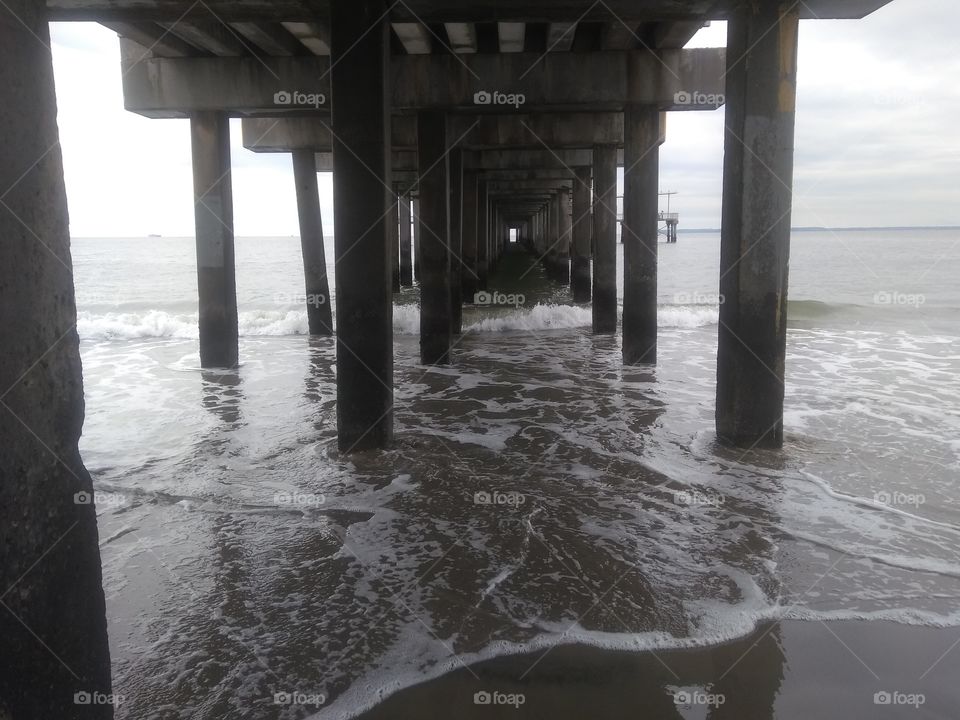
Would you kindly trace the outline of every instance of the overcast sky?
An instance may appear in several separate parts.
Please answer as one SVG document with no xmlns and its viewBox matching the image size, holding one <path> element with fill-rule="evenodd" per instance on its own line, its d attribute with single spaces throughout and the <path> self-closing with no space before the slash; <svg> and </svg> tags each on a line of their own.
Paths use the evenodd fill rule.
<svg viewBox="0 0 960 720">
<path fill-rule="evenodd" d="M 896 0 L 863 21 L 805 21 L 801 23 L 793 226 L 835 226 L 960 225 L 960 2 L 956 0 Z M 151 120 L 123 111 L 118 43 L 114 33 L 96 24 L 51 24 L 61 136 L 73 237 L 142 235 L 191 236 L 194 231 L 189 131 L 187 120 Z M 661 188 L 680 192 L 671 202 L 685 227 L 719 227 L 720 212 L 723 109 L 717 112 L 679 112 L 669 114 L 667 143 L 661 148 Z M 299 234 L 290 156 L 253 154 L 241 147 L 239 121 L 233 120 L 231 130 L 236 235 L 244 236 Z M 696 36 L 691 46 L 724 46 L 725 25 L 716 23 Z M 331 176 L 320 174 L 320 190 L 326 233 L 332 233 Z"/>
</svg>

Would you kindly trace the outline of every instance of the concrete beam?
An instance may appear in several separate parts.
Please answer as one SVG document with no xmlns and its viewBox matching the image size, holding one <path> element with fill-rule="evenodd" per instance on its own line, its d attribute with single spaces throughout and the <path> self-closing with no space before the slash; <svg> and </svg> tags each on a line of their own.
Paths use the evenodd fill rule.
<svg viewBox="0 0 960 720">
<path fill-rule="evenodd" d="M 445 28 L 450 43 L 450 47 L 455 54 L 477 53 L 477 42 L 476 29 L 474 23 L 445 23 Z"/>
<path fill-rule="evenodd" d="M 404 48 L 407 53 L 411 55 L 424 54 L 430 54 L 432 50 L 432 37 L 430 31 L 422 24 L 418 22 L 409 22 L 407 23 L 393 23 L 393 29 Z"/>
<path fill-rule="evenodd" d="M 133 22 L 129 23 L 115 22 L 104 25 L 117 33 L 119 37 L 131 40 L 144 48 L 142 52 L 134 56 L 133 60 L 137 62 L 141 60 L 145 54 L 167 57 L 185 57 L 196 56 L 202 52 L 171 33 L 166 29 L 154 23 L 146 22 Z"/>
<path fill-rule="evenodd" d="M 390 104 L 394 110 L 446 109 L 472 112 L 566 110 L 619 111 L 629 102 L 658 106 L 662 110 L 712 110 L 722 104 L 725 49 L 709 49 L 583 53 L 436 55 L 401 55 L 392 62 Z M 307 114 L 328 111 L 330 59 L 321 57 L 281 58 L 218 57 L 214 58 L 152 58 L 124 67 L 123 83 L 125 108 L 148 117 L 182 117 L 195 110 L 216 110 L 241 115 Z M 282 104 L 276 98 L 282 93 L 299 92 L 314 99 Z M 502 104 L 512 98 L 515 105 Z"/>
<path fill-rule="evenodd" d="M 167 31 L 193 46 L 205 51 L 221 57 L 240 57 L 248 54 L 248 49 L 235 32 L 218 20 L 209 21 L 160 23 Z"/>
<path fill-rule="evenodd" d="M 280 25 L 263 22 L 237 22 L 231 23 L 231 27 L 251 44 L 271 56 L 295 56 L 307 54 L 304 45 Z"/>
<path fill-rule="evenodd" d="M 330 56 L 330 35 L 328 26 L 313 22 L 282 22 L 281 25 L 312 53 L 318 56 Z"/>
<path fill-rule="evenodd" d="M 547 52 L 564 52 L 569 51 L 572 47 L 576 32 L 577 26 L 577 22 L 555 22 L 549 24 L 547 35 Z"/>
<path fill-rule="evenodd" d="M 391 5 L 389 21 L 434 23 L 455 22 L 557 22 L 579 20 L 583 22 L 609 22 L 614 16 L 629 21 L 644 22 L 667 19 L 684 20 L 702 20 L 724 18 L 741 4 L 739 0 L 631 0 L 523 0 L 507 3 L 482 3 L 478 2 L 450 4 L 438 3 L 433 0 L 407 0 Z M 173 22 L 196 8 L 196 0 L 165 0 L 161 2 L 146 2 L 142 0 L 47 0 L 49 20 L 60 21 L 163 20 Z M 331 0 L 206 0 L 204 9 L 227 21 L 284 19 L 290 21 L 309 22 L 330 12 Z M 887 4 L 891 0 L 806 0 L 798 6 L 804 19 L 860 18 Z"/>
<path fill-rule="evenodd" d="M 498 22 L 498 37 L 499 49 L 501 53 L 521 53 L 524 49 L 526 23 L 518 22 Z"/>
</svg>

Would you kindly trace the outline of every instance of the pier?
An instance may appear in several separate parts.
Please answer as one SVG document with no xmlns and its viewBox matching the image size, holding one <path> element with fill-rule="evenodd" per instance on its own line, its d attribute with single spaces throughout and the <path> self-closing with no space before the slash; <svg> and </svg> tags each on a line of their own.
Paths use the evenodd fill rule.
<svg viewBox="0 0 960 720">
<path fill-rule="evenodd" d="M 3 244 L 0 373 L 0 462 L 6 495 L 0 507 L 0 634 L 0 718 L 111 718 L 112 704 L 75 705 L 76 692 L 110 694 L 111 682 L 96 516 L 92 483 L 77 449 L 84 418 L 83 382 L 48 21 L 93 21 L 117 32 L 125 109 L 147 118 L 189 118 L 193 162 L 200 363 L 215 372 L 235 369 L 243 360 L 239 350 L 229 118 L 242 118 L 243 146 L 254 152 L 289 154 L 295 180 L 306 292 L 308 321 L 310 334 L 335 337 L 338 445 L 342 454 L 381 450 L 394 441 L 393 302 L 395 294 L 416 283 L 420 290 L 420 362 L 456 368 L 462 308 L 487 289 L 512 235 L 578 303 L 591 304 L 593 333 L 619 336 L 624 366 L 651 367 L 657 360 L 657 263 L 660 226 L 675 243 L 679 214 L 659 211 L 659 147 L 669 141 L 669 112 L 725 112 L 721 253 L 715 428 L 720 441 L 745 449 L 782 447 L 798 29 L 800 19 L 863 18 L 890 0 L 607 0 L 522 0 L 513 3 L 357 0 L 210 0 L 6 0 L 0 10 L 0 240 Z M 710 20 L 728 21 L 727 48 L 684 49 L 689 40 Z M 619 313 L 616 270 L 618 168 L 623 168 L 623 300 Z M 334 217 L 321 218 L 316 172 L 333 172 Z M 323 241 L 324 221 L 335 237 L 335 277 L 328 278 Z"/>
</svg>

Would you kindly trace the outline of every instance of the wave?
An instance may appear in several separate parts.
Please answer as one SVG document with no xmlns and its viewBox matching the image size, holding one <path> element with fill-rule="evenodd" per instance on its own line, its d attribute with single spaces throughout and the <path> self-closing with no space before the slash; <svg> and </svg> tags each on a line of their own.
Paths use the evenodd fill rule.
<svg viewBox="0 0 960 720">
<path fill-rule="evenodd" d="M 198 335 L 198 314 L 173 314 L 158 309 L 137 313 L 103 313 L 79 312 L 77 330 L 84 340 L 101 340 L 159 338 L 197 339 Z M 591 309 L 579 306 L 547 304 L 539 304 L 531 308 L 501 312 L 464 308 L 464 331 L 486 333 L 581 328 L 591 327 Z M 305 335 L 308 331 L 306 312 L 301 310 L 281 311 L 258 310 L 241 312 L 239 316 L 239 331 L 241 336 L 278 336 Z M 718 316 L 718 308 L 704 305 L 662 305 L 659 310 L 659 327 L 689 328 L 716 325 Z M 393 307 L 394 333 L 402 335 L 419 335 L 419 306 L 402 303 Z"/>
</svg>

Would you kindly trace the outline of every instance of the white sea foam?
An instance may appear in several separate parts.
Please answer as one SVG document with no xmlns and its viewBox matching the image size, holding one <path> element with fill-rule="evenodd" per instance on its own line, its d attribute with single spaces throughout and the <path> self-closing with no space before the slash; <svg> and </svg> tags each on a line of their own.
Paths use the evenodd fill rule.
<svg viewBox="0 0 960 720">
<path fill-rule="evenodd" d="M 78 331 L 84 340 L 97 340 L 156 338 L 170 338 L 193 339 L 198 337 L 198 314 L 174 314 L 157 309 L 143 312 L 118 313 L 110 312 L 100 314 L 84 311 L 78 313 Z M 469 332 L 488 333 L 510 331 L 532 331 L 589 327 L 591 323 L 591 310 L 580 306 L 538 304 L 530 309 L 520 309 L 493 316 L 483 316 L 477 311 L 466 309 L 464 329 Z M 307 334 L 308 328 L 306 312 L 301 310 L 249 310 L 239 312 L 238 324 L 240 336 L 285 336 Z M 661 327 L 694 328 L 716 324 L 718 315 L 717 307 L 697 305 L 664 305 L 659 308 L 658 322 Z M 394 332 L 401 335 L 415 335 L 419 333 L 419 307 L 412 304 L 400 304 L 393 307 Z"/>
</svg>

